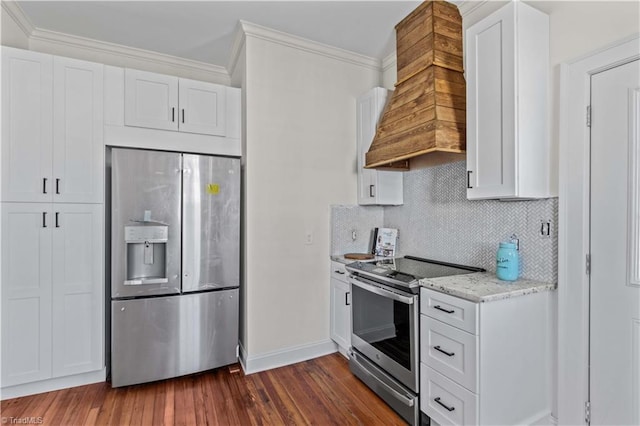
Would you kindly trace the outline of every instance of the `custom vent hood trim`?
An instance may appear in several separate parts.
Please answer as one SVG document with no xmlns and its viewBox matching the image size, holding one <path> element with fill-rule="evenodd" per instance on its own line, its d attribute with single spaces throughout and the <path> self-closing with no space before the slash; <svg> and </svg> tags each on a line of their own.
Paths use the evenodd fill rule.
<svg viewBox="0 0 640 426">
<path fill-rule="evenodd" d="M 463 160 L 466 147 L 466 84 L 463 73 L 462 28 L 462 19 L 456 5 L 443 1 L 428 1 L 423 3 L 396 26 L 398 81 L 382 116 L 372 143 L 366 155 L 365 168 L 408 169 L 408 160 L 416 157 L 431 156 L 438 163 Z"/>
</svg>

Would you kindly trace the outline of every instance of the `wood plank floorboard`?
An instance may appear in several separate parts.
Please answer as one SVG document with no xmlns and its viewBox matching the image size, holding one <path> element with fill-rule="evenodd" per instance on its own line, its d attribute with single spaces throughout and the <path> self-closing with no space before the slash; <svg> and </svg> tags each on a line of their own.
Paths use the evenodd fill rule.
<svg viewBox="0 0 640 426">
<path fill-rule="evenodd" d="M 109 383 L 101 383 L 2 401 L 0 407 L 3 423 L 10 424 L 12 418 L 18 421 L 27 417 L 42 418 L 43 425 L 123 425 L 141 426 L 176 425 L 237 425 L 241 426 L 300 425 L 405 425 L 403 420 L 349 371 L 347 361 L 337 353 L 296 364 L 246 376 L 241 369 L 226 367 L 198 374 L 146 384 L 113 389 Z"/>
</svg>

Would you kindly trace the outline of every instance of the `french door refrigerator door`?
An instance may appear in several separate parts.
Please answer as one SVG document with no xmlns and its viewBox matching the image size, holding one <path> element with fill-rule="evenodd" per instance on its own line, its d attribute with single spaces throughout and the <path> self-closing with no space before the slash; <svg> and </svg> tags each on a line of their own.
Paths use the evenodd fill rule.
<svg viewBox="0 0 640 426">
<path fill-rule="evenodd" d="M 111 297 L 118 298 L 176 294 L 180 293 L 181 200 L 181 155 L 176 153 L 118 148 L 112 148 L 111 189 Z"/>
<path fill-rule="evenodd" d="M 240 159 L 188 154 L 183 154 L 183 186 L 182 287 L 183 293 L 214 289 L 239 287 L 240 195 Z"/>
</svg>

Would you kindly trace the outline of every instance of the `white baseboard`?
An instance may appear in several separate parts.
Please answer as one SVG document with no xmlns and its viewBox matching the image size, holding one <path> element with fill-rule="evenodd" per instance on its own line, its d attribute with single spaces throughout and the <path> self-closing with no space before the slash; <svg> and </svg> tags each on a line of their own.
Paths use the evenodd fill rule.
<svg viewBox="0 0 640 426">
<path fill-rule="evenodd" d="M 309 344 L 290 347 L 280 350 L 257 355 L 247 355 L 245 349 L 241 343 L 240 347 L 240 362 L 245 374 L 250 374 L 284 366 L 304 361 L 333 353 L 337 351 L 337 346 L 331 339 L 326 340 Z"/>
<path fill-rule="evenodd" d="M 24 384 L 5 387 L 0 389 L 0 400 L 10 399 L 68 388 L 103 382 L 106 380 L 106 368 L 97 371 L 70 376 L 50 379 Z"/>
</svg>

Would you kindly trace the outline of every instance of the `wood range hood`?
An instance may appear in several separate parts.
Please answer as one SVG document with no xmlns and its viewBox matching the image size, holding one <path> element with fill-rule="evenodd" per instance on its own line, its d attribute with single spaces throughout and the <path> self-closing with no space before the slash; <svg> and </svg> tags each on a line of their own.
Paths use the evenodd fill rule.
<svg viewBox="0 0 640 426">
<path fill-rule="evenodd" d="M 431 165 L 465 159 L 466 137 L 466 86 L 463 72 L 462 19 L 456 5 L 443 1 L 426 1 L 396 25 L 397 55 L 397 82 L 378 125 L 377 130 L 369 150 L 366 154 L 365 168 L 409 170 L 409 160 L 418 164 Z"/>
</svg>

